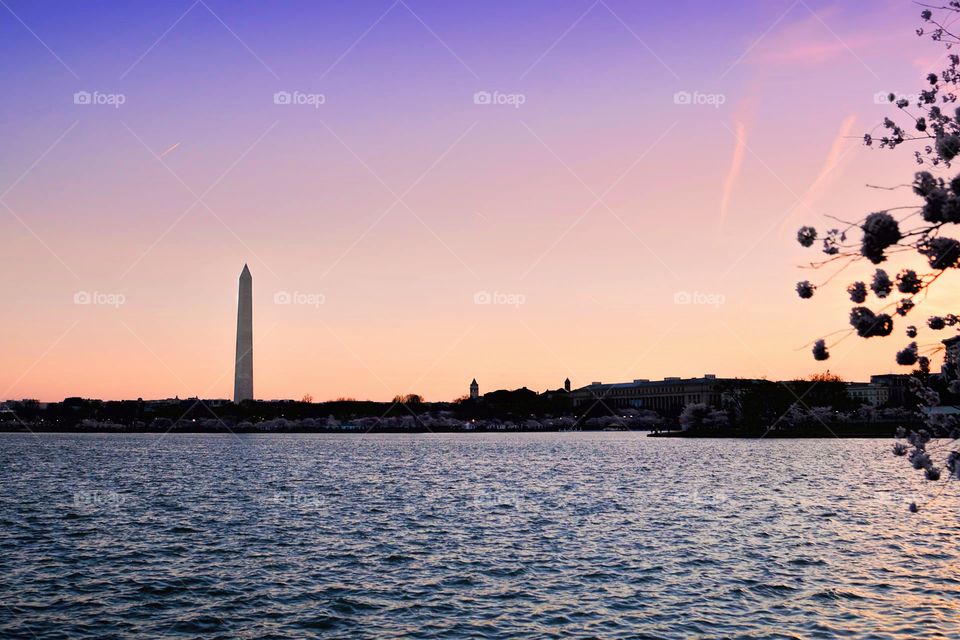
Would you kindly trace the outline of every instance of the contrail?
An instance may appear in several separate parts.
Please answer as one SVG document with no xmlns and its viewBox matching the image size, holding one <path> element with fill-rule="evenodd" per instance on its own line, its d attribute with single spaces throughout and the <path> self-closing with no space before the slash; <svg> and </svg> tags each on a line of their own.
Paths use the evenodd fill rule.
<svg viewBox="0 0 960 640">
<path fill-rule="evenodd" d="M 728 172 L 724 181 L 720 207 L 720 224 L 722 228 L 725 221 L 728 209 L 734 188 L 737 182 L 743 162 L 745 153 L 745 142 L 746 128 L 742 121 L 736 121 L 736 138 L 733 156 L 731 162 Z"/>
<path fill-rule="evenodd" d="M 804 193 L 790 215 L 785 218 L 781 224 L 781 230 L 786 226 L 792 224 L 797 214 L 801 209 L 805 209 L 805 213 L 812 213 L 810 206 L 838 176 L 834 175 L 841 170 L 848 151 L 858 147 L 850 138 L 857 120 L 856 114 L 851 114 L 845 118 L 841 125 L 840 130 L 833 141 L 819 173 Z"/>
<path fill-rule="evenodd" d="M 178 142 L 168 148 L 159 155 L 160 158 L 163 158 L 177 148 L 177 147 L 182 143 Z"/>
</svg>

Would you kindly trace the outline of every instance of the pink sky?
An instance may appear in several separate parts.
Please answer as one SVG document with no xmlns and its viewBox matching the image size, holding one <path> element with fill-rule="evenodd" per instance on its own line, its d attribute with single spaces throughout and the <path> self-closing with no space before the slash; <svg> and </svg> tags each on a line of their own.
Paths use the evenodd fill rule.
<svg viewBox="0 0 960 640">
<path fill-rule="evenodd" d="M 871 11 L 830 3 L 742 2 L 703 11 L 687 26 L 625 2 L 567 3 L 525 10 L 500 7 L 450 9 L 438 3 L 364 4 L 336 15 L 257 15 L 269 9 L 212 3 L 151 9 L 125 23 L 122 11 L 102 24 L 90 19 L 66 30 L 53 11 L 18 2 L 0 13 L 0 33 L 14 62 L 2 78 L 15 95 L 0 113 L 6 148 L 0 163 L 0 237 L 3 243 L 0 398 L 231 396 L 237 277 L 246 261 L 254 276 L 255 391 L 259 398 L 387 398 L 414 391 L 434 401 L 462 396 L 475 376 L 483 391 L 524 386 L 540 389 L 592 382 L 698 375 L 787 378 L 823 371 L 803 345 L 846 325 L 845 283 L 870 269 L 855 270 L 813 301 L 800 301 L 792 289 L 796 280 L 825 278 L 795 268 L 810 257 L 793 239 L 799 224 L 825 225 L 824 213 L 854 219 L 879 208 L 915 202 L 910 194 L 872 191 L 865 184 L 903 184 L 915 169 L 910 153 L 866 149 L 856 139 L 892 112 L 873 100 L 878 91 L 916 92 L 940 50 L 913 34 L 918 9 L 909 2 L 871 3 Z M 893 369 L 894 342 L 850 339 L 834 349 L 829 369 L 852 380 Z M 73 104 L 72 94 L 81 90 L 124 94 L 122 106 Z M 320 106 L 273 104 L 276 90 L 325 95 Z M 477 90 L 523 95 L 523 105 L 473 103 Z M 122 295 L 123 305 L 73 303 L 78 292 Z M 675 304 L 682 292 L 712 295 L 721 305 Z M 488 292 L 521 304 L 475 304 L 479 292 Z M 323 304 L 276 304 L 280 291 Z M 675 104 L 676 92 L 688 92 L 711 104 Z M 312 39 L 307 24 L 331 29 L 331 40 Z"/>
</svg>

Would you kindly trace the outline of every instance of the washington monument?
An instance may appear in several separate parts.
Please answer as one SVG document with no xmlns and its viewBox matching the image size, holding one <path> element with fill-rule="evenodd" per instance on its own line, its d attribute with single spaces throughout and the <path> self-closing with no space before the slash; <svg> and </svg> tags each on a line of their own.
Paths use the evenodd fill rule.
<svg viewBox="0 0 960 640">
<path fill-rule="evenodd" d="M 239 277 L 238 311 L 237 320 L 235 374 L 234 403 L 253 399 L 253 340 L 252 317 L 252 277 L 246 263 Z"/>
</svg>

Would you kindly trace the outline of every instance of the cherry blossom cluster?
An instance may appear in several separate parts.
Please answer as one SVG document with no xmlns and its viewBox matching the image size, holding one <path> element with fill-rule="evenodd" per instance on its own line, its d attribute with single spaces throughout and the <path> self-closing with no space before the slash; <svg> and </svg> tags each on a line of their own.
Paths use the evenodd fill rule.
<svg viewBox="0 0 960 640">
<path fill-rule="evenodd" d="M 910 124 L 901 124 L 888 117 L 879 128 L 863 136 L 866 146 L 893 149 L 909 143 L 921 145 L 913 154 L 918 164 L 925 166 L 906 187 L 921 200 L 919 204 L 872 212 L 859 220 L 849 221 L 830 216 L 842 225 L 822 232 L 811 226 L 801 226 L 795 239 L 803 248 L 812 248 L 820 239 L 823 258 L 806 266 L 815 269 L 836 263 L 841 267 L 821 284 L 804 279 L 795 285 L 799 298 L 808 299 L 845 269 L 858 261 L 880 266 L 903 254 L 926 263 L 930 270 L 924 274 L 907 267 L 892 277 L 885 268 L 875 268 L 872 278 L 850 282 L 845 290 L 854 305 L 849 314 L 849 329 L 829 335 L 844 334 L 829 345 L 824 337 L 813 342 L 812 353 L 816 361 L 828 360 L 832 345 L 854 333 L 862 338 L 885 337 L 894 333 L 894 318 L 908 316 L 927 296 L 931 286 L 946 272 L 960 268 L 960 240 L 943 233 L 960 223 L 960 174 L 952 177 L 934 174 L 946 171 L 960 154 L 960 108 L 957 89 L 960 85 L 960 56 L 949 52 L 944 70 L 925 76 L 925 85 L 913 101 L 890 93 L 888 100 Z M 910 341 L 894 357 L 899 366 L 914 367 L 911 386 L 918 399 L 926 428 L 911 434 L 901 429 L 892 453 L 904 457 L 930 481 L 941 479 L 942 469 L 934 464 L 930 443 L 941 438 L 960 438 L 960 423 L 951 415 L 934 409 L 940 404 L 939 394 L 930 387 L 930 354 L 945 350 L 940 341 L 928 346 L 918 342 L 918 325 L 935 332 L 960 325 L 957 314 L 930 315 L 925 321 L 907 326 L 905 332 Z M 960 0 L 953 0 L 942 6 L 926 6 L 920 15 L 923 25 L 916 33 L 946 45 L 948 51 L 960 42 L 960 37 L 948 27 L 960 16 Z M 960 365 L 947 353 L 942 375 L 950 393 L 960 393 Z M 951 478 L 960 478 L 960 451 L 949 451 L 944 465 Z"/>
</svg>

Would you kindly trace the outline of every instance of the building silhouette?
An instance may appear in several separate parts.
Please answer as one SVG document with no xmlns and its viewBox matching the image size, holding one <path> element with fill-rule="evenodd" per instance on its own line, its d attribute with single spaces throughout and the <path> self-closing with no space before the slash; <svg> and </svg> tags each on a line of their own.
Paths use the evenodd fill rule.
<svg viewBox="0 0 960 640">
<path fill-rule="evenodd" d="M 856 401 L 874 406 L 882 406 L 889 403 L 891 396 L 891 390 L 889 385 L 872 381 L 867 383 L 855 382 L 850 382 L 846 383 L 846 391 L 848 396 Z"/>
<path fill-rule="evenodd" d="M 236 343 L 234 402 L 238 403 L 244 400 L 253 400 L 253 339 L 252 316 L 252 277 L 247 265 L 245 264 L 239 278 L 239 287 Z"/>
<path fill-rule="evenodd" d="M 479 399 L 479 387 L 476 379 L 473 379 L 470 385 L 469 391 L 469 395 L 470 399 Z"/>
<path fill-rule="evenodd" d="M 640 379 L 624 383 L 609 383 L 595 382 L 585 387 L 572 391 L 570 397 L 575 408 L 588 407 L 600 400 L 606 405 L 612 408 L 650 409 L 665 415 L 677 414 L 689 403 L 701 403 L 720 408 L 723 390 L 728 387 L 748 385 L 756 381 L 733 379 L 718 379 L 714 374 L 706 374 L 699 378 L 684 379 L 677 377 L 670 377 L 655 381 Z"/>
<path fill-rule="evenodd" d="M 941 370 L 941 375 L 946 376 L 951 376 L 956 375 L 958 365 L 960 365 L 960 336 L 955 336 L 942 340 L 945 350 L 944 359 Z"/>
</svg>

